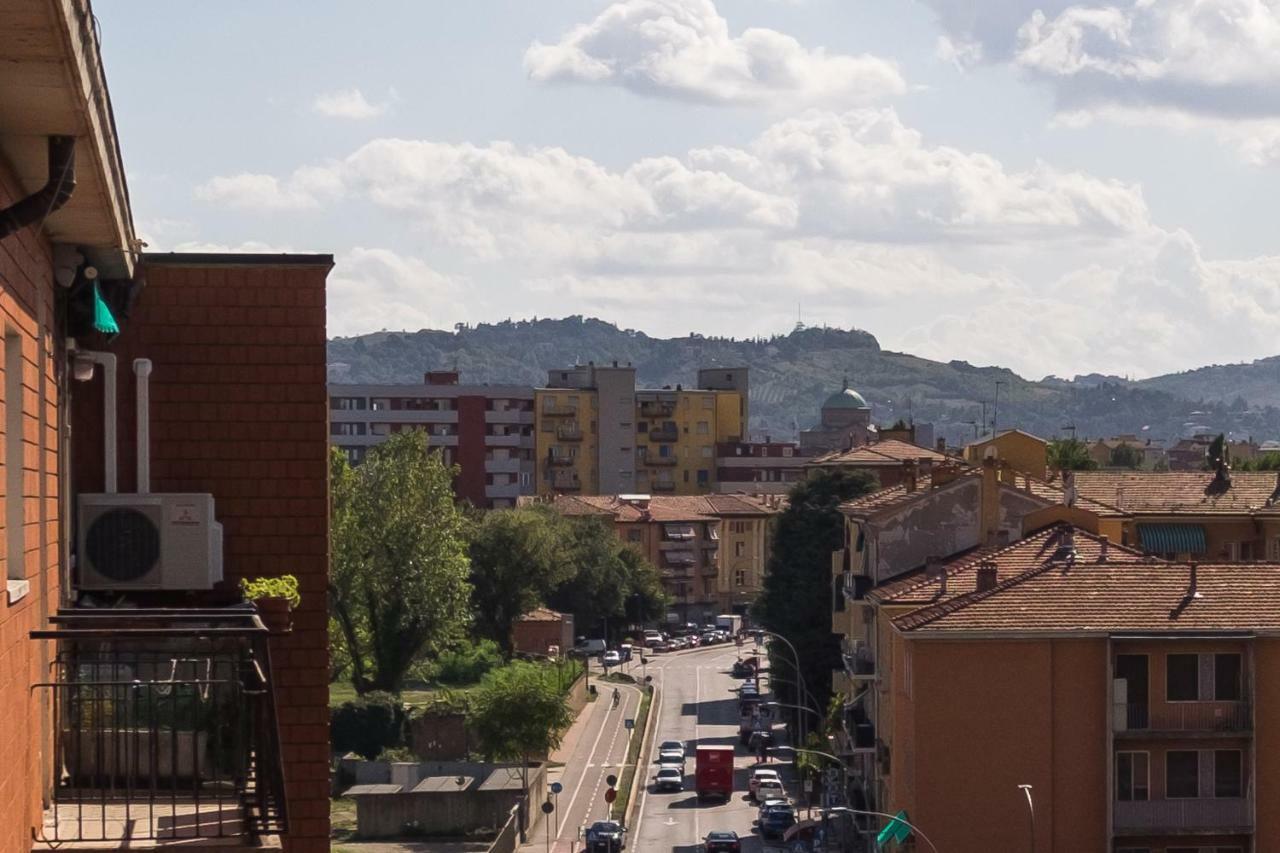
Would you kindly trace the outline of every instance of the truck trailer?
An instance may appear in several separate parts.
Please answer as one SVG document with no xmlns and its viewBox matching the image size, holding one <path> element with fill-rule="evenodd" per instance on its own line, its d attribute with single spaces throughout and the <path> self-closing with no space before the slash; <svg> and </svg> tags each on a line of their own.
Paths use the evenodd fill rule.
<svg viewBox="0 0 1280 853">
<path fill-rule="evenodd" d="M 709 746 L 698 745 L 696 749 L 695 780 L 698 800 L 714 797 L 721 797 L 726 800 L 731 799 L 733 790 L 734 766 L 734 750 L 732 746 L 723 745 Z"/>
<path fill-rule="evenodd" d="M 735 614 L 722 614 L 716 617 L 716 627 L 728 631 L 731 637 L 736 635 L 742 630 L 742 616 Z"/>
</svg>

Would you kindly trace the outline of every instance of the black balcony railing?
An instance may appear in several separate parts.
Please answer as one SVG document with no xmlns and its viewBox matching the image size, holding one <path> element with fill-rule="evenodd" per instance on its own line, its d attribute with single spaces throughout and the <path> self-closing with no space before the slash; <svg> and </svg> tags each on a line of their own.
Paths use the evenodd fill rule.
<svg viewBox="0 0 1280 853">
<path fill-rule="evenodd" d="M 36 840 L 45 843 L 94 842 L 131 847 L 139 842 L 214 839 L 255 839 L 287 831 L 286 802 L 266 631 L 251 609 L 191 610 L 104 609 L 95 611 L 63 611 L 52 619 L 53 629 L 31 632 L 32 639 L 58 642 L 49 680 L 33 686 L 48 696 L 54 722 L 47 750 L 54 774 L 53 797 Z"/>
<path fill-rule="evenodd" d="M 1211 701 L 1207 702 L 1184 702 L 1150 705 L 1143 703 L 1116 703 L 1113 722 L 1116 732 L 1246 732 L 1252 729 L 1250 707 L 1248 701 Z"/>
<path fill-rule="evenodd" d="M 651 429 L 649 435 L 650 441 L 657 442 L 675 442 L 679 440 L 679 430 L 673 427 L 669 428 L 661 428 Z"/>
</svg>

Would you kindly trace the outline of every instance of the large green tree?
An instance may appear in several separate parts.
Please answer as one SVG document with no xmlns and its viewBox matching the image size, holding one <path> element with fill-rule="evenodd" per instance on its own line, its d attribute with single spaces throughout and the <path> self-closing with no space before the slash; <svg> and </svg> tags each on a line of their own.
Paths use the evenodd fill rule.
<svg viewBox="0 0 1280 853">
<path fill-rule="evenodd" d="M 1052 471 L 1079 470 L 1093 470 L 1098 467 L 1096 461 L 1090 456 L 1087 443 L 1075 438 L 1049 440 L 1047 448 L 1047 458 L 1048 466 Z"/>
<path fill-rule="evenodd" d="M 460 634 L 469 623 L 469 563 L 467 553 L 467 520 L 455 503 L 452 487 L 453 470 L 442 463 L 439 452 L 430 449 L 425 431 L 395 433 L 388 441 L 371 449 L 362 465 L 351 469 L 339 452 L 332 455 L 332 489 L 330 603 L 351 660 L 352 683 L 358 693 L 377 690 L 398 693 L 414 660 Z"/>
<path fill-rule="evenodd" d="M 527 765 L 530 757 L 545 755 L 559 746 L 564 732 L 573 721 L 565 696 L 556 683 L 556 674 L 545 667 L 522 661 L 513 661 L 509 665 L 489 673 L 478 688 L 469 695 L 468 729 L 476 738 L 481 753 L 489 760 L 521 760 L 523 767 L 524 784 L 527 791 Z"/>
<path fill-rule="evenodd" d="M 1142 465 L 1143 455 L 1137 448 L 1122 442 L 1110 451 L 1110 467 L 1115 467 L 1131 469 L 1137 469 Z"/>
<path fill-rule="evenodd" d="M 831 671 L 841 666 L 839 643 L 831 631 L 830 615 L 833 602 L 832 553 L 841 547 L 843 536 L 843 517 L 838 508 L 841 503 L 871 492 L 878 486 L 874 478 L 866 473 L 837 470 L 823 471 L 791 488 L 788 507 L 777 518 L 772 552 L 761 595 L 752 611 L 762 626 L 787 638 L 797 650 L 803 681 L 821 709 L 831 694 Z M 777 642 L 770 648 L 770 667 L 787 682 L 796 682 L 791 652 Z M 797 702 L 797 692 L 792 684 L 780 684 L 777 689 L 782 702 Z"/>
<path fill-rule="evenodd" d="M 565 558 L 563 540 L 564 520 L 548 507 L 533 506 L 526 508 L 487 512 L 482 515 L 474 529 L 470 545 L 472 600 L 478 633 L 494 640 L 509 652 L 511 648 L 511 628 L 517 618 L 542 603 L 551 592 L 572 577 L 574 568 Z"/>
</svg>

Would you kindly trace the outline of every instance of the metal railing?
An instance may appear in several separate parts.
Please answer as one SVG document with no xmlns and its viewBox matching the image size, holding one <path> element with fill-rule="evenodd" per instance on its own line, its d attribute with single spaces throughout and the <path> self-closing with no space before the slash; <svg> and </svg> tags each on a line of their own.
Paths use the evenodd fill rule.
<svg viewBox="0 0 1280 853">
<path fill-rule="evenodd" d="M 676 406 L 675 402 L 657 401 L 640 402 L 639 408 L 641 417 L 670 417 L 674 414 Z"/>
<path fill-rule="evenodd" d="M 555 432 L 558 439 L 565 441 L 580 441 L 583 437 L 583 433 L 581 427 L 575 424 L 562 424 L 557 427 Z"/>
<path fill-rule="evenodd" d="M 545 417 L 576 417 L 578 413 L 577 406 L 557 405 L 544 405 L 541 410 L 541 414 Z"/>
<path fill-rule="evenodd" d="M 265 628 L 251 610 L 189 610 L 105 609 L 96 611 L 59 611 L 52 629 L 30 632 L 33 639 L 58 642 L 49 680 L 32 686 L 48 694 L 53 718 L 49 750 L 55 774 L 52 801 L 35 840 L 42 842 L 106 842 L 126 846 L 145 840 L 256 838 L 287 831 L 283 772 Z"/>
<path fill-rule="evenodd" d="M 672 467 L 678 465 L 678 459 L 675 455 L 665 456 L 658 455 L 646 455 L 642 457 L 642 464 L 652 467 Z"/>
<path fill-rule="evenodd" d="M 679 430 L 675 428 L 659 428 L 650 430 L 649 435 L 650 441 L 659 442 L 674 442 L 679 440 Z"/>
<path fill-rule="evenodd" d="M 675 485 L 674 481 L 669 481 L 655 480 L 650 484 L 651 491 L 675 491 Z"/>
<path fill-rule="evenodd" d="M 1249 798 L 1198 798 L 1137 801 L 1114 801 L 1113 806 L 1113 824 L 1117 831 L 1147 832 L 1188 830 L 1207 831 L 1220 830 L 1224 832 L 1248 831 L 1252 826 L 1252 804 Z"/>
<path fill-rule="evenodd" d="M 554 466 L 572 466 L 576 464 L 576 457 L 568 454 L 548 454 L 547 459 L 548 464 Z"/>
<path fill-rule="evenodd" d="M 1246 732 L 1252 729 L 1250 702 L 1244 701 L 1214 701 L 1210 702 L 1184 702 L 1149 705 L 1144 703 L 1115 703 L 1113 723 L 1116 732 Z"/>
<path fill-rule="evenodd" d="M 875 677 L 875 660 L 868 645 L 862 641 L 846 639 L 842 643 L 842 658 L 846 674 L 852 678 Z"/>
</svg>

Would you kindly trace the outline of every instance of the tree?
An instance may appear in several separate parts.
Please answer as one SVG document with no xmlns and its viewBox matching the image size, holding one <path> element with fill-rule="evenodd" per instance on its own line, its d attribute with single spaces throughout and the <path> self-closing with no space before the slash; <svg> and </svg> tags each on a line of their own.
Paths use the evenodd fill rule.
<svg viewBox="0 0 1280 853">
<path fill-rule="evenodd" d="M 830 556 L 842 545 L 844 519 L 838 508 L 841 503 L 873 491 L 878 485 L 870 474 L 836 469 L 822 472 L 792 487 L 788 506 L 777 519 L 772 553 L 761 596 L 753 609 L 753 615 L 767 629 L 786 637 L 797 649 L 804 681 L 816 701 L 825 705 L 831 691 L 831 671 L 841 666 L 839 646 L 829 626 L 833 592 Z M 784 680 L 796 680 L 789 650 L 783 647 L 771 649 L 771 672 L 783 674 Z M 783 684 L 779 688 L 781 701 L 798 702 L 795 687 Z"/>
<path fill-rule="evenodd" d="M 1123 442 L 1113 448 L 1110 454 L 1110 467 L 1136 469 L 1141 466 L 1143 458 L 1141 451 Z"/>
<path fill-rule="evenodd" d="M 544 667 L 523 661 L 512 661 L 509 665 L 488 673 L 479 688 L 470 693 L 470 706 L 467 714 L 468 729 L 476 738 L 480 750 L 488 760 L 521 760 L 525 791 L 528 787 L 528 761 L 531 756 L 546 754 L 560 745 L 563 733 L 573 721 L 564 695 L 555 682 L 555 674 Z"/>
<path fill-rule="evenodd" d="M 352 470 L 339 452 L 332 456 L 332 494 L 330 603 L 350 653 L 353 685 L 360 694 L 374 689 L 398 693 L 414 659 L 461 633 L 468 621 L 469 565 L 466 549 L 467 520 L 455 504 L 452 488 L 453 470 L 443 464 L 439 452 L 430 450 L 427 433 L 416 430 L 394 434 L 388 441 L 371 449 L 362 465 Z"/>
<path fill-rule="evenodd" d="M 1047 460 L 1049 468 L 1056 471 L 1077 470 L 1093 470 L 1098 467 L 1096 461 L 1090 456 L 1087 445 L 1081 440 L 1074 438 L 1049 440 L 1047 450 Z"/>
<path fill-rule="evenodd" d="M 552 591 L 571 577 L 574 568 L 564 559 L 562 540 L 563 519 L 545 506 L 486 512 L 474 528 L 470 548 L 472 600 L 477 632 L 499 643 L 509 653 L 511 649 L 511 631 L 515 620 L 544 601 Z"/>
</svg>

